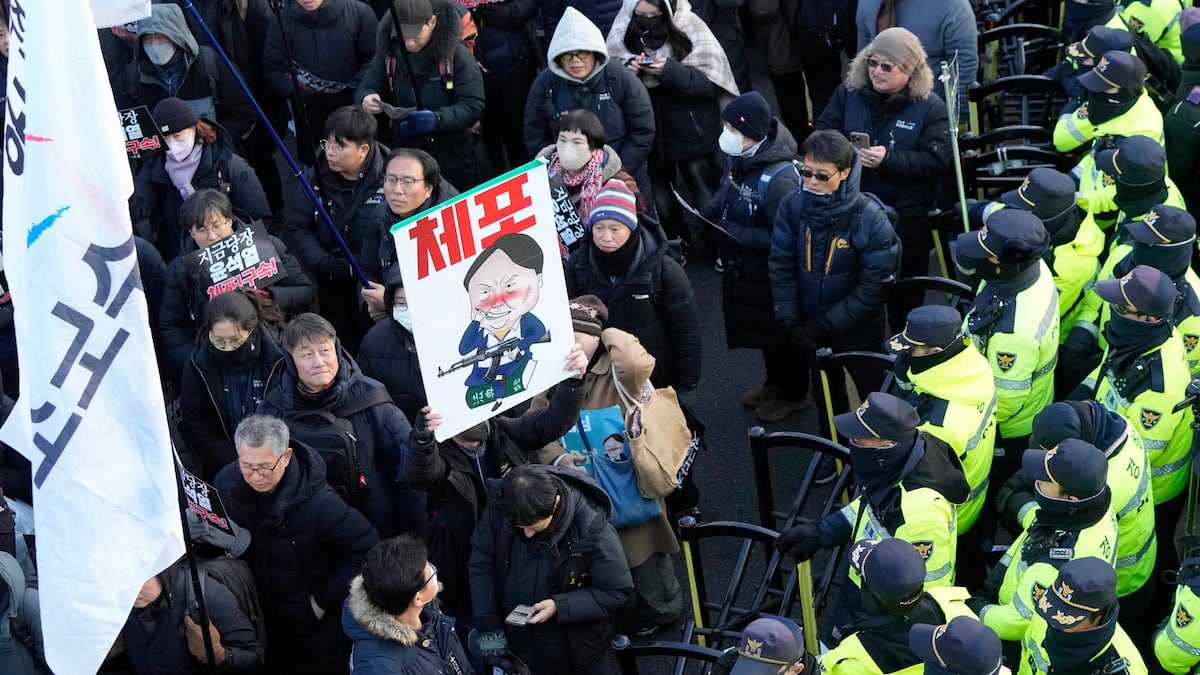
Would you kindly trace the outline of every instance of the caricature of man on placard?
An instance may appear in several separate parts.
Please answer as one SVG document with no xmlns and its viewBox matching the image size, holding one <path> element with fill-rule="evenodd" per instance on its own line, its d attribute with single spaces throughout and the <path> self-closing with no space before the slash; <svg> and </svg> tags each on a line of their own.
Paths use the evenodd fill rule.
<svg viewBox="0 0 1200 675">
<path fill-rule="evenodd" d="M 494 411 L 500 407 L 503 398 L 525 391 L 535 365 L 530 350 L 534 344 L 550 340 L 545 326 L 531 311 L 539 301 L 544 255 L 538 243 L 527 234 L 515 233 L 502 236 L 477 256 L 464 276 L 464 287 L 468 294 L 472 319 L 459 344 L 459 353 L 474 364 L 465 382 L 467 387 L 466 400 L 468 407 L 477 408 L 492 402 Z"/>
</svg>

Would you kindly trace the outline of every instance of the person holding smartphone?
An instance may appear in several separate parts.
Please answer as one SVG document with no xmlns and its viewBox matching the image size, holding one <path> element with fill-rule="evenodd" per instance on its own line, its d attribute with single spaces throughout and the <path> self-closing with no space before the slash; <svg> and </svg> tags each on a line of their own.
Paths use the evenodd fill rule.
<svg viewBox="0 0 1200 675">
<path fill-rule="evenodd" d="M 934 76 L 927 63 L 926 52 L 918 38 L 905 28 L 885 29 L 851 61 L 847 75 L 814 125 L 816 130 L 831 129 L 846 135 L 857 149 L 862 168 L 861 191 L 872 193 L 897 211 L 899 218 L 897 233 L 904 245 L 899 277 L 928 274 L 932 234 L 928 213 L 934 206 L 938 182 L 951 167 L 950 129 L 945 103 L 934 92 Z M 898 332 L 908 311 L 922 304 L 919 295 L 893 302 L 889 312 Z"/>
</svg>

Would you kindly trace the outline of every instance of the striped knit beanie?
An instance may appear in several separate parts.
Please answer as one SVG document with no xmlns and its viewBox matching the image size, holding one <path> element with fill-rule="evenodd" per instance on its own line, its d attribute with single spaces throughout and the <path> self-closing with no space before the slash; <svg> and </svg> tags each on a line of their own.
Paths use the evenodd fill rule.
<svg viewBox="0 0 1200 675">
<path fill-rule="evenodd" d="M 604 185 L 603 189 L 597 194 L 588 217 L 586 225 L 589 232 L 595 222 L 602 219 L 610 219 L 615 220 L 625 225 L 633 232 L 638 227 L 636 200 L 633 194 L 623 181 L 616 179 L 612 179 Z"/>
</svg>

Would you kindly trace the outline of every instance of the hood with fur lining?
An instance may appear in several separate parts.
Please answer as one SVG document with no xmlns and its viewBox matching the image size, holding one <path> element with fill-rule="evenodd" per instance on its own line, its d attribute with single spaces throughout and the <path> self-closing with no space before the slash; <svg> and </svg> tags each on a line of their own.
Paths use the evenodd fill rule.
<svg viewBox="0 0 1200 675">
<path fill-rule="evenodd" d="M 388 613 L 371 603 L 363 586 L 362 575 L 358 575 L 351 581 L 348 603 L 350 613 L 354 620 L 367 632 L 376 637 L 396 642 L 405 646 L 417 644 L 418 636 L 416 630 L 398 620 L 395 616 Z"/>
</svg>

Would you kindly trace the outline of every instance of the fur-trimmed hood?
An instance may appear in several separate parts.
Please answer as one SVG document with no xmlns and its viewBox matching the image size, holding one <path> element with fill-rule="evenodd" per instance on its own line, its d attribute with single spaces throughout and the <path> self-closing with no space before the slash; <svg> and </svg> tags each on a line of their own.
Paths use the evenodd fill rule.
<svg viewBox="0 0 1200 675">
<path fill-rule="evenodd" d="M 905 93 L 914 100 L 922 100 L 928 98 L 933 92 L 934 78 L 923 51 L 921 57 L 910 77 L 908 87 L 900 93 Z M 867 70 L 867 60 L 872 54 L 870 44 L 857 54 L 850 62 L 845 79 L 846 87 L 851 90 L 870 89 L 871 85 Z"/>
<path fill-rule="evenodd" d="M 350 615 L 363 631 L 377 638 L 396 642 L 407 647 L 416 644 L 419 638 L 416 630 L 398 620 L 395 616 L 388 613 L 371 603 L 363 586 L 362 575 L 356 575 L 351 583 L 347 603 Z M 352 632 L 352 627 L 346 626 L 348 634 Z M 350 638 L 356 638 L 351 633 Z"/>
<path fill-rule="evenodd" d="M 460 41 L 462 25 L 462 15 L 457 4 L 447 0 L 431 0 L 432 12 L 437 18 L 437 22 L 434 28 L 429 42 L 425 48 L 434 59 L 440 61 L 450 59 Z M 398 35 L 389 10 L 380 20 L 381 24 L 388 26 L 390 41 L 399 44 L 400 49 L 404 48 L 403 43 Z"/>
</svg>

